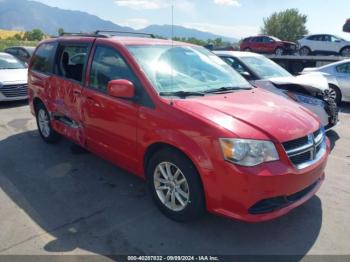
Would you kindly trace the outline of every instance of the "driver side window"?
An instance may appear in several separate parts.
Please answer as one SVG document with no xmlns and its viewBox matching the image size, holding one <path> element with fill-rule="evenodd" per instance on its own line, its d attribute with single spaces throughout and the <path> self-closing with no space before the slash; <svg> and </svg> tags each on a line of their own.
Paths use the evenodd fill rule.
<svg viewBox="0 0 350 262">
<path fill-rule="evenodd" d="M 89 87 L 96 90 L 106 93 L 107 91 L 108 82 L 112 80 L 125 79 L 130 81 L 135 84 L 137 82 L 135 76 L 129 67 L 119 53 L 115 49 L 108 47 L 101 46 L 97 46 L 95 52 L 91 69 L 90 76 Z"/>
</svg>

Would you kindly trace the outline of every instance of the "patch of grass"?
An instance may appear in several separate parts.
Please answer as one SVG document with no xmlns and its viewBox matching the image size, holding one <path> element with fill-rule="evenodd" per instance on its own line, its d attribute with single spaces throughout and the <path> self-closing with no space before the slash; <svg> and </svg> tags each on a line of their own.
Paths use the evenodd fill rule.
<svg viewBox="0 0 350 262">
<path fill-rule="evenodd" d="M 6 39 L 14 37 L 16 34 L 20 35 L 22 38 L 24 34 L 24 32 L 12 30 L 6 30 L 0 29 L 0 39 Z"/>
</svg>

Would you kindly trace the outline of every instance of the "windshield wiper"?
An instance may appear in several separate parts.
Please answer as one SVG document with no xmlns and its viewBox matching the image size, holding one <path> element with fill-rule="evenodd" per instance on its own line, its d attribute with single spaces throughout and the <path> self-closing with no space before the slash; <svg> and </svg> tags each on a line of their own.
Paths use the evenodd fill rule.
<svg viewBox="0 0 350 262">
<path fill-rule="evenodd" d="M 229 92 L 239 90 L 249 90 L 252 88 L 248 87 L 221 87 L 219 88 L 205 91 L 205 93 L 218 93 Z"/>
<path fill-rule="evenodd" d="M 169 91 L 167 92 L 160 92 L 159 95 L 162 96 L 176 96 L 181 98 L 185 98 L 191 96 L 205 96 L 205 93 L 201 92 L 189 91 L 172 91 L 174 92 Z"/>
</svg>

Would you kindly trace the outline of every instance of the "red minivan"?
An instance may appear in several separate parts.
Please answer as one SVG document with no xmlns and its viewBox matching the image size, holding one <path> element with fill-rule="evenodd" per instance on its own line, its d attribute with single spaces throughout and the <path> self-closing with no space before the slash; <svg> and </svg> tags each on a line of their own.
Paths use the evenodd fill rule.
<svg viewBox="0 0 350 262">
<path fill-rule="evenodd" d="M 330 148 L 325 132 L 316 115 L 295 103 L 261 89 L 253 87 L 223 61 L 205 48 L 189 44 L 149 38 L 121 37 L 99 33 L 95 35 L 71 35 L 43 41 L 37 47 L 29 67 L 29 91 L 31 112 L 36 116 L 39 132 L 45 142 L 54 143 L 61 137 L 66 137 L 90 151 L 147 180 L 153 199 L 162 212 L 176 221 L 185 221 L 197 218 L 206 211 L 232 218 L 252 222 L 264 221 L 280 217 L 311 198 L 319 188 L 324 179 L 324 172 Z"/>
</svg>

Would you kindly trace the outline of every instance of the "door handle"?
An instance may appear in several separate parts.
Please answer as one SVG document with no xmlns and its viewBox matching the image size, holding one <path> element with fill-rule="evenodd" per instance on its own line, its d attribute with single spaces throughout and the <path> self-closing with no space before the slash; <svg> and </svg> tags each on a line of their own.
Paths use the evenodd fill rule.
<svg viewBox="0 0 350 262">
<path fill-rule="evenodd" d="M 74 95 L 80 96 L 81 95 L 81 91 L 75 90 L 73 92 Z"/>
</svg>

